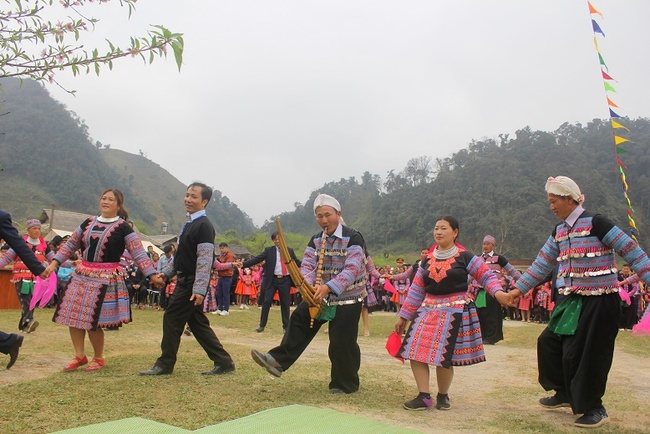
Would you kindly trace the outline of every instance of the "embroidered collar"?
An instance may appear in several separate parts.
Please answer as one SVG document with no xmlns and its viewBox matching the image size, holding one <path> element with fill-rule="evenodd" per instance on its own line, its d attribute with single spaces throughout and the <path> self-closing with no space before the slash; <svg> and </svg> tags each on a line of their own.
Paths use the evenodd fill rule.
<svg viewBox="0 0 650 434">
<path fill-rule="evenodd" d="M 98 216 L 96 220 L 102 223 L 111 223 L 116 221 L 120 219 L 120 217 L 118 216 L 113 217 L 109 218 L 106 218 L 100 215 L 101 216 Z"/>
</svg>

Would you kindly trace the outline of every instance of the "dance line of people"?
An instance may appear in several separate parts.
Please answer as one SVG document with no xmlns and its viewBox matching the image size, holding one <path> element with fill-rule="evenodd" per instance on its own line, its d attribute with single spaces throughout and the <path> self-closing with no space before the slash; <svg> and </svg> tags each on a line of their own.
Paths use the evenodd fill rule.
<svg viewBox="0 0 650 434">
<path fill-rule="evenodd" d="M 503 308 L 517 309 L 528 292 L 550 280 L 555 308 L 537 343 L 540 386 L 556 393 L 539 401 L 544 408 L 570 407 L 579 416 L 574 425 L 587 428 L 598 427 L 610 420 L 602 402 L 619 326 L 620 302 L 626 293 L 634 293 L 632 273 L 645 282 L 650 278 L 650 260 L 635 242 L 603 215 L 589 213 L 582 207 L 584 197 L 576 183 L 566 176 L 550 177 L 544 187 L 551 211 L 560 220 L 530 267 L 521 275 L 504 257 L 494 253 L 495 239 L 489 235 L 484 238 L 482 255 L 474 255 L 459 241 L 460 223 L 454 216 L 444 215 L 437 220 L 433 232 L 435 242 L 412 267 L 400 267 L 396 275 L 377 272 L 368 254 L 362 234 L 344 224 L 340 203 L 332 196 L 320 193 L 313 203 L 314 218 L 322 230 L 310 238 L 301 262 L 292 254 L 305 280 L 315 287 L 314 300 L 327 304 L 326 314 L 312 318 L 307 301 L 301 301 L 288 318 L 287 289 L 281 282 L 289 278 L 276 246 L 243 263 L 236 261 L 221 244 L 221 259 L 215 257 L 215 230 L 204 212 L 213 192 L 206 184 L 194 183 L 188 187 L 184 203 L 189 219 L 180 234 L 177 251 L 157 271 L 129 224 L 122 194 L 114 189 L 105 190 L 100 200 L 100 216 L 87 218 L 53 257 L 45 270 L 28 268 L 46 278 L 80 248 L 83 256 L 56 308 L 53 321 L 69 327 L 75 355 L 64 371 L 71 371 L 87 364 L 86 372 L 104 368 L 103 328 L 131 322 L 128 292 L 118 266 L 125 249 L 153 286 L 161 288 L 176 278 L 164 315 L 161 354 L 150 369 L 139 372 L 143 375 L 169 375 L 173 372 L 182 333 L 188 325 L 214 365 L 205 375 L 221 375 L 235 371 L 235 362 L 221 344 L 203 311 L 213 269 L 222 272 L 238 267 L 250 267 L 266 260 L 262 281 L 263 309 L 257 333 L 265 330 L 272 294 L 279 293 L 284 334 L 281 343 L 267 351 L 251 350 L 251 359 L 277 378 L 293 367 L 323 325 L 328 326 L 330 370 L 329 393 L 350 395 L 360 389 L 361 352 L 357 342 L 359 321 L 364 311 L 364 334 L 368 334 L 366 322 L 368 307 L 378 302 L 372 283 L 380 279 L 395 290 L 391 300 L 399 306 L 394 330 L 401 338 L 397 356 L 409 361 L 418 394 L 402 406 L 408 410 L 449 410 L 454 367 L 467 366 L 486 361 L 484 344 L 493 344 L 502 338 L 502 331 L 489 325 L 494 316 L 481 321 L 481 309 L 487 309 L 487 300 L 494 299 L 499 324 Z M 614 253 L 620 254 L 627 262 L 629 270 L 623 283 L 618 280 Z M 430 386 L 430 366 L 435 367 L 437 389 L 434 401 Z M 94 351 L 90 364 L 83 348 L 87 333 Z M 228 312 L 224 290 L 219 293 L 219 310 Z M 3 348 L 0 334 L 0 350 L 16 348 L 16 338 Z"/>
</svg>

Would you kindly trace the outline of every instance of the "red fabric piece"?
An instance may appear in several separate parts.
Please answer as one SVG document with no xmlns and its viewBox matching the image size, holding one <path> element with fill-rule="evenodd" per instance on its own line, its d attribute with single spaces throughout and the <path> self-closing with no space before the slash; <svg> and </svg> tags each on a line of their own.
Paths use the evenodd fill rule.
<svg viewBox="0 0 650 434">
<path fill-rule="evenodd" d="M 387 280 L 386 278 L 384 285 L 384 289 L 393 294 L 397 293 L 397 291 L 388 278 Z"/>
<path fill-rule="evenodd" d="M 396 358 L 404 363 L 404 359 L 398 356 L 398 353 L 401 346 L 401 336 L 396 332 L 392 332 L 389 336 L 386 343 L 386 348 L 388 352 L 391 356 Z"/>
</svg>

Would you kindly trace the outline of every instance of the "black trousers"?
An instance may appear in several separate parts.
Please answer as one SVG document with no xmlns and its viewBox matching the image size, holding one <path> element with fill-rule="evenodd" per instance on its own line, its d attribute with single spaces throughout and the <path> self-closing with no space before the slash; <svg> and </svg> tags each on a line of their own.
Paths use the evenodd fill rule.
<svg viewBox="0 0 650 434">
<path fill-rule="evenodd" d="M 182 334 L 187 323 L 195 338 L 215 365 L 228 365 L 233 363 L 231 356 L 226 352 L 210 325 L 209 320 L 202 311 L 203 305 L 195 306 L 190 299 L 192 294 L 193 276 L 178 279 L 176 288 L 163 315 L 163 335 L 161 345 L 162 355 L 157 359 L 156 364 L 166 370 L 173 370 L 176 360 Z"/>
<path fill-rule="evenodd" d="M 607 295 L 582 297 L 583 303 L 578 325 L 575 334 L 570 336 L 557 335 L 546 328 L 538 338 L 537 344 L 539 383 L 546 390 L 554 390 L 564 394 L 569 400 L 574 414 L 583 414 L 602 405 L 602 397 L 605 393 L 608 374 L 612 364 L 615 340 L 618 332 L 618 325 L 620 314 L 620 297 L 614 293 Z"/>
<path fill-rule="evenodd" d="M 21 293 L 22 284 L 22 280 L 15 283 L 16 293 L 21 305 L 21 317 L 18 324 L 18 329 L 24 331 L 28 329 L 30 322 L 34 321 L 34 309 L 30 309 L 30 305 L 32 298 L 32 293 L 26 294 Z"/>
<path fill-rule="evenodd" d="M 7 354 L 9 353 L 16 340 L 18 336 L 17 334 L 10 334 L 0 331 L 0 353 Z"/>
<path fill-rule="evenodd" d="M 289 323 L 290 305 L 290 298 L 291 280 L 289 276 L 285 276 L 281 278 L 272 277 L 272 284 L 264 292 L 260 321 L 260 327 L 266 327 L 268 319 L 270 308 L 273 302 L 273 297 L 276 291 L 278 291 L 280 303 L 282 322 L 282 326 L 285 331 Z"/>
<path fill-rule="evenodd" d="M 476 309 L 479 319 L 483 341 L 486 343 L 493 344 L 499 341 L 503 340 L 503 311 L 499 302 L 486 293 L 486 307 Z"/>
<path fill-rule="evenodd" d="M 631 297 L 631 306 L 621 306 L 621 317 L 620 321 L 619 328 L 632 329 L 634 325 L 636 325 L 639 320 L 638 313 L 638 307 L 640 299 L 640 297 L 638 296 Z"/>
<path fill-rule="evenodd" d="M 328 353 L 331 364 L 331 379 L 329 385 L 330 389 L 339 389 L 347 393 L 352 393 L 357 391 L 359 387 L 359 372 L 361 358 L 360 349 L 357 343 L 358 327 L 362 306 L 362 302 L 353 304 L 337 306 L 336 317 L 329 322 L 329 346 Z M 284 370 L 289 369 L 301 355 L 326 321 L 315 320 L 313 328 L 310 328 L 310 317 L 307 302 L 302 302 L 291 315 L 287 331 L 280 345 L 270 350 L 269 354 L 277 361 Z"/>
</svg>

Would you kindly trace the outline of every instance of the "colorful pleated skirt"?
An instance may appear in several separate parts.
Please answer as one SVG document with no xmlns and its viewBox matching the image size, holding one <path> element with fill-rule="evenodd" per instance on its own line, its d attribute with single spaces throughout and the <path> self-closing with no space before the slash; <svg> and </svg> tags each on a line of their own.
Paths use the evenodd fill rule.
<svg viewBox="0 0 650 434">
<path fill-rule="evenodd" d="M 130 297 L 117 263 L 90 263 L 84 261 L 76 267 L 71 279 L 70 283 L 64 292 L 54 314 L 53 321 L 60 324 L 75 328 L 87 330 L 120 325 L 131 321 Z"/>
<path fill-rule="evenodd" d="M 412 360 L 436 366 L 446 367 L 469 365 L 485 361 L 485 355 L 478 316 L 473 303 L 464 292 L 440 296 L 427 294 L 408 330 L 403 340 L 399 355 L 405 359 Z"/>
</svg>

